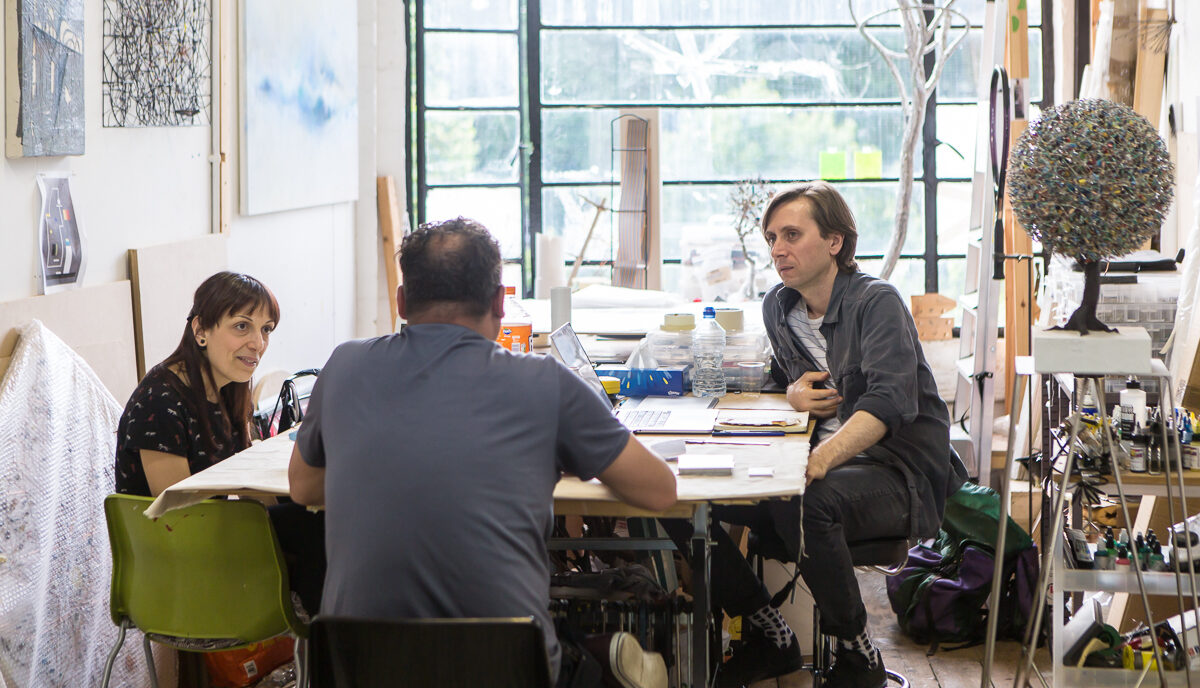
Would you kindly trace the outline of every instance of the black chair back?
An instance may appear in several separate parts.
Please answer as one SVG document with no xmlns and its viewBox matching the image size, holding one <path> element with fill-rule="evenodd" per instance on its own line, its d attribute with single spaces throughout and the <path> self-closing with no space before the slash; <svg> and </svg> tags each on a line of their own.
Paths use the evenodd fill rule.
<svg viewBox="0 0 1200 688">
<path fill-rule="evenodd" d="M 483 688 L 550 688 L 551 683 L 543 633 L 532 617 L 509 618 L 370 620 L 318 616 L 311 625 L 310 646 L 311 688 L 366 688 L 382 686 L 477 686 Z"/>
</svg>

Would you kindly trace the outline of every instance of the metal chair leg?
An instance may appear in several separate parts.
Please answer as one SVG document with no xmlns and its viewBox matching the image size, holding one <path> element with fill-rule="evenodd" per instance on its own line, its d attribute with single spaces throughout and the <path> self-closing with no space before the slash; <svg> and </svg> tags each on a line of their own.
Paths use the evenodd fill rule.
<svg viewBox="0 0 1200 688">
<path fill-rule="evenodd" d="M 150 639 L 143 632 L 143 648 L 152 688 L 159 688 L 158 678 L 154 661 Z"/>
<path fill-rule="evenodd" d="M 116 658 L 122 646 L 129 623 L 127 619 L 122 619 L 119 629 L 119 635 L 116 643 L 109 653 L 106 663 L 102 683 L 102 688 L 108 688 L 111 678 L 112 669 Z"/>
<path fill-rule="evenodd" d="M 294 653 L 294 659 L 296 671 L 296 688 L 308 688 L 311 679 L 310 678 L 308 668 L 308 640 L 298 636 L 295 638 Z"/>
</svg>

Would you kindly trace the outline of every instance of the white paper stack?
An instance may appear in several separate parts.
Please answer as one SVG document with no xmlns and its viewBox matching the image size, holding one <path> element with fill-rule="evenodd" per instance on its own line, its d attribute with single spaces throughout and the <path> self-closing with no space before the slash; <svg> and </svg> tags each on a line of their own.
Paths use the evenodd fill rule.
<svg viewBox="0 0 1200 688">
<path fill-rule="evenodd" d="M 733 456 L 729 454 L 683 454 L 678 457 L 678 474 L 682 476 L 692 475 L 715 476 L 732 476 L 734 463 Z"/>
</svg>

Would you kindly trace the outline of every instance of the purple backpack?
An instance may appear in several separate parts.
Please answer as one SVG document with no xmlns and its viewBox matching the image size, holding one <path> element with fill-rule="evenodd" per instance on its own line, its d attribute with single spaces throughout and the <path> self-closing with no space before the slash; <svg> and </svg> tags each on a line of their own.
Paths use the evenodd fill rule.
<svg viewBox="0 0 1200 688">
<path fill-rule="evenodd" d="M 930 644 L 930 655 L 944 642 L 960 643 L 964 647 L 980 643 L 985 637 L 989 611 L 987 607 L 994 570 L 994 544 L 998 513 L 998 499 L 993 491 L 970 484 L 948 501 L 943 528 L 932 546 L 918 545 L 910 550 L 906 566 L 896 575 L 887 580 L 888 596 L 902 630 L 917 641 Z M 999 610 L 998 637 L 1025 640 L 1025 628 L 1030 619 L 1039 569 L 1037 550 L 1023 530 L 1009 519 L 1009 535 Z"/>
</svg>

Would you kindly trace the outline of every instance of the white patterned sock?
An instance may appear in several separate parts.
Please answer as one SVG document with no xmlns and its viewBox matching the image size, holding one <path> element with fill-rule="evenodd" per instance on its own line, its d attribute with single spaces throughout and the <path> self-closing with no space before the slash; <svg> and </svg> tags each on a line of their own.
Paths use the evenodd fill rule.
<svg viewBox="0 0 1200 688">
<path fill-rule="evenodd" d="M 846 650 L 857 652 L 866 658 L 871 669 L 873 669 L 880 663 L 881 659 L 879 652 L 875 647 L 864 629 L 856 637 L 848 639 L 844 638 L 838 638 L 839 647 Z"/>
<path fill-rule="evenodd" d="M 794 634 L 777 608 L 768 604 L 747 617 L 751 624 L 763 631 L 767 638 L 782 649 L 786 648 L 791 644 Z"/>
</svg>

